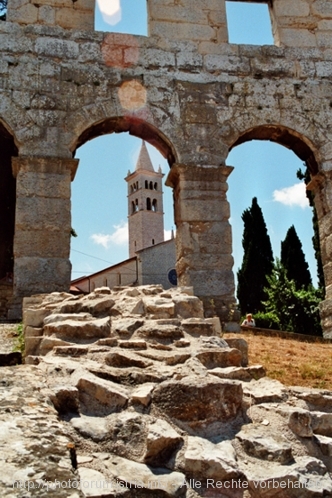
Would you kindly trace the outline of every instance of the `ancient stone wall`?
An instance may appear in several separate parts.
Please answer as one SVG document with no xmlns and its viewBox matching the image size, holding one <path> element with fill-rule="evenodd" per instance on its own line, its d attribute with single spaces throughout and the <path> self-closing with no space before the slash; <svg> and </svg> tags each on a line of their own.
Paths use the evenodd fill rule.
<svg viewBox="0 0 332 498">
<path fill-rule="evenodd" d="M 34 4 L 9 1 L 8 22 L 0 22 L 0 120 L 14 138 L 19 156 L 13 166 L 17 174 L 16 228 L 14 246 L 14 291 L 17 296 L 69 287 L 70 267 L 68 260 L 70 235 L 70 188 L 75 150 L 86 141 L 104 133 L 127 131 L 157 147 L 168 159 L 171 169 L 169 183 L 174 189 L 177 232 L 177 269 L 180 285 L 194 285 L 195 293 L 208 303 L 213 299 L 219 309 L 221 304 L 225 310 L 235 304 L 231 232 L 227 194 L 227 178 L 233 168 L 226 166 L 229 150 L 239 143 L 256 138 L 272 140 L 292 149 L 310 168 L 318 213 L 327 293 L 322 309 L 323 325 L 326 335 L 332 335 L 332 295 L 331 192 L 332 149 L 331 144 L 332 8 L 329 2 L 318 0 L 273 0 L 270 6 L 276 46 L 229 45 L 223 0 L 195 0 L 195 9 L 191 0 L 148 0 L 149 37 L 96 32 L 92 31 L 93 9 L 88 4 L 89 22 L 76 23 L 75 16 L 68 15 L 64 24 L 57 15 L 58 2 L 40 2 L 34 8 L 40 11 L 46 6 L 55 13 L 54 22 L 38 16 L 30 19 L 24 12 Z M 30 178 L 53 178 L 54 188 L 35 192 L 29 186 Z M 23 207 L 29 198 L 33 206 L 27 222 L 20 223 Z M 52 203 L 64 209 L 61 225 L 55 220 Z M 59 237 L 57 247 L 62 247 L 59 253 L 47 240 L 55 240 L 55 232 Z M 68 7 L 73 10 L 86 7 L 79 0 Z M 33 245 L 30 239 L 30 227 L 34 230 Z"/>
</svg>

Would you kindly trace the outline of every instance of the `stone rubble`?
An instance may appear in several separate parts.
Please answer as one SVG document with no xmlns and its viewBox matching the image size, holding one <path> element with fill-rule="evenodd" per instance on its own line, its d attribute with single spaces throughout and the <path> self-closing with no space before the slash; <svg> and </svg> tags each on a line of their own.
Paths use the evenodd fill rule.
<svg viewBox="0 0 332 498">
<path fill-rule="evenodd" d="M 187 287 L 165 292 L 160 286 L 144 286 L 135 288 L 97 289 L 89 295 L 75 297 L 65 293 L 33 296 L 24 300 L 24 324 L 26 347 L 25 365 L 0 368 L 0 437 L 2 450 L 0 456 L 0 496 L 18 498 L 54 496 L 58 498 L 186 497 L 257 498 L 311 498 L 332 496 L 332 393 L 328 391 L 285 386 L 266 377 L 263 366 L 248 366 L 248 346 L 244 340 L 221 338 L 217 320 L 204 318 L 202 304 Z"/>
</svg>

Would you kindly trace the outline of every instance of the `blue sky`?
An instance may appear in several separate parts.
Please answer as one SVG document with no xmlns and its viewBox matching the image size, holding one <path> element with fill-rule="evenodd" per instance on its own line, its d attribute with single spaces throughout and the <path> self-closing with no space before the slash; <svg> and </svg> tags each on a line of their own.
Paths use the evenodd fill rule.
<svg viewBox="0 0 332 498">
<path fill-rule="evenodd" d="M 129 170 L 133 171 L 141 145 L 140 140 L 123 133 L 103 136 L 89 142 L 78 149 L 76 156 L 81 160 L 75 180 L 72 184 L 72 225 L 78 234 L 78 238 L 72 238 L 71 258 L 73 279 L 92 273 L 128 257 L 127 228 L 127 186 L 124 178 Z M 243 223 L 241 217 L 243 211 L 251 205 L 252 198 L 256 196 L 263 211 L 275 257 L 280 257 L 280 244 L 289 228 L 293 223 L 301 241 L 314 283 L 316 283 L 316 266 L 312 245 L 312 212 L 306 201 L 303 186 L 296 177 L 296 171 L 304 165 L 293 152 L 281 146 L 265 141 L 252 141 L 237 147 L 231 151 L 227 163 L 235 168 L 229 178 L 228 200 L 231 206 L 231 222 L 233 233 L 234 274 L 242 263 L 242 243 Z M 234 43 L 273 44 L 271 29 L 266 4 L 227 2 L 227 12 L 230 42 Z M 109 12 L 103 16 L 97 4 L 95 26 L 97 30 L 147 35 L 146 0 L 98 0 L 101 7 Z M 172 193 L 171 188 L 164 186 L 165 229 L 167 238 L 174 227 Z M 148 149 L 155 168 L 161 166 L 166 178 L 169 166 L 157 150 L 148 145 Z M 104 20 L 116 23 L 111 25 Z M 102 4 L 106 1 L 106 9 Z"/>
</svg>

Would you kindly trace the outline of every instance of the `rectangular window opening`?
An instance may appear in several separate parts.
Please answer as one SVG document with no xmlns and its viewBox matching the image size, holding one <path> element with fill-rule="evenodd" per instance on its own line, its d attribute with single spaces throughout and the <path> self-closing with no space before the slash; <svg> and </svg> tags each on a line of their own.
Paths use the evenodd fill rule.
<svg viewBox="0 0 332 498">
<path fill-rule="evenodd" d="M 226 0 L 226 10 L 229 38 L 229 43 L 237 44 L 260 45 L 274 45 L 274 40 L 272 28 L 272 24 L 268 4 L 268 0 L 259 3 L 249 1 L 249 2 L 230 0 Z"/>
<path fill-rule="evenodd" d="M 148 25 L 147 0 L 96 0 L 95 13 L 95 30 L 97 31 L 123 33 L 134 35 L 139 35 L 148 36 Z"/>
</svg>

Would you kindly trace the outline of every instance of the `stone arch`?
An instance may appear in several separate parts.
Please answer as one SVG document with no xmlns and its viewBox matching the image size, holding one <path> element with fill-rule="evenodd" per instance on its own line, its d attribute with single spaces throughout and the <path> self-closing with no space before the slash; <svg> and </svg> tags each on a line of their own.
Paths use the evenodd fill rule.
<svg viewBox="0 0 332 498">
<path fill-rule="evenodd" d="M 177 161 L 177 156 L 175 148 L 168 138 L 158 129 L 153 125 L 142 119 L 131 116 L 124 116 L 122 117 L 116 117 L 108 118 L 92 123 L 83 130 L 73 142 L 71 148 L 73 155 L 75 155 L 76 149 L 88 141 L 102 135 L 114 133 L 129 132 L 129 134 L 146 141 L 157 149 L 167 160 L 170 167 Z"/>
<path fill-rule="evenodd" d="M 229 148 L 229 152 L 236 146 L 252 140 L 266 140 L 277 143 L 293 151 L 307 166 L 312 176 L 315 175 L 319 172 L 318 159 L 317 161 L 318 152 L 312 142 L 306 137 L 294 130 L 282 125 L 265 124 L 250 128 L 238 135 Z"/>
<path fill-rule="evenodd" d="M 324 150 L 328 142 L 321 140 L 318 144 L 309 139 L 306 135 L 285 126 L 267 124 L 250 128 L 240 133 L 232 141 L 229 148 L 229 152 L 236 146 L 251 140 L 268 140 L 282 145 L 291 150 L 305 163 L 310 173 L 311 179 L 306 189 L 312 191 L 314 195 L 314 203 L 317 214 L 321 254 L 325 280 L 325 292 L 326 298 L 320 305 L 323 332 L 325 337 L 332 337 L 332 328 L 330 323 L 332 288 L 332 248 L 330 231 L 325 228 L 332 225 L 331 185 L 332 173 L 329 157 L 324 158 Z"/>
</svg>

